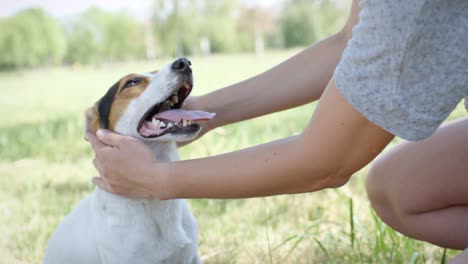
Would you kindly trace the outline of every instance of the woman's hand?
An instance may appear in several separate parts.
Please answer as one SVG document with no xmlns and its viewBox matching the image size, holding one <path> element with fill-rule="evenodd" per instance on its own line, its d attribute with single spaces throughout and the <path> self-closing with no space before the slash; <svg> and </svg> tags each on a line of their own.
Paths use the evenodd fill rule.
<svg viewBox="0 0 468 264">
<path fill-rule="evenodd" d="M 133 198 L 151 198 L 162 199 L 165 197 L 164 192 L 164 180 L 167 174 L 165 163 L 158 162 L 149 148 L 137 139 L 127 136 L 120 135 L 107 130 L 100 129 L 95 135 L 91 133 L 86 133 L 86 138 L 91 144 L 95 154 L 94 165 L 101 176 L 93 179 L 93 183 L 103 189 L 109 192 L 120 195 Z"/>
</svg>

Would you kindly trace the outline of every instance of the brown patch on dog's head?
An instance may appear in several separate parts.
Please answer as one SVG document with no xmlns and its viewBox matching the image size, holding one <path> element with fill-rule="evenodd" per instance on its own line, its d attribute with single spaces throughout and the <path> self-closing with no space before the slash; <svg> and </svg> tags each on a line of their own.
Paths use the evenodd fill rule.
<svg viewBox="0 0 468 264">
<path fill-rule="evenodd" d="M 86 132 L 90 132 L 95 133 L 99 128 L 103 128 L 113 130 L 128 106 L 131 100 L 140 96 L 146 89 L 150 82 L 149 77 L 136 74 L 131 74 L 124 77 L 112 86 L 103 97 L 85 112 L 86 120 Z"/>
</svg>

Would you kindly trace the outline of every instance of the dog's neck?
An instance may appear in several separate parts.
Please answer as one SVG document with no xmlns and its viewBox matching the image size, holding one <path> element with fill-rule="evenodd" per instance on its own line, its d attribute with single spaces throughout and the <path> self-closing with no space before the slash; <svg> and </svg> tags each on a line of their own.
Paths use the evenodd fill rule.
<svg viewBox="0 0 468 264">
<path fill-rule="evenodd" d="M 152 151 L 157 160 L 165 162 L 178 160 L 178 154 L 177 147 L 175 142 L 154 142 L 148 141 L 150 142 L 145 142 L 145 143 Z"/>
</svg>

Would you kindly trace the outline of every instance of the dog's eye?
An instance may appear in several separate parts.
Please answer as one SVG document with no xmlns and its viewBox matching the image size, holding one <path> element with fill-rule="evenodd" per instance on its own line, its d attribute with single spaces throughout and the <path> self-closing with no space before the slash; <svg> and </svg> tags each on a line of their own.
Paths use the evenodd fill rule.
<svg viewBox="0 0 468 264">
<path fill-rule="evenodd" d="M 143 79 L 138 78 L 134 78 L 129 80 L 125 83 L 124 88 L 127 88 L 135 86 L 139 84 L 142 80 Z"/>
</svg>

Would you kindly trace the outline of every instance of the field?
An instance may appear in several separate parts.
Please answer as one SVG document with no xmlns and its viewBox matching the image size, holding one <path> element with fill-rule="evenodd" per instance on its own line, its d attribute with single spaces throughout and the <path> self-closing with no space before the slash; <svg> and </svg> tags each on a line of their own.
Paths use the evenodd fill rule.
<svg viewBox="0 0 468 264">
<path fill-rule="evenodd" d="M 157 68 L 167 61 L 157 61 L 152 63 L 134 63 L 83 67 L 53 68 L 0 74 L 0 215 L 0 263 L 40 263 L 48 239 L 56 226 L 78 201 L 94 189 L 90 179 L 97 174 L 91 163 L 92 155 L 89 145 L 83 139 L 83 111 L 101 96 L 121 76 L 130 72 L 141 72 Z M 190 205 L 200 225 L 200 251 L 205 263 L 441 263 L 458 253 L 404 237 L 382 223 L 371 209 L 364 190 L 365 168 L 345 186 L 336 190 L 325 190 L 317 193 L 237 200 L 191 200 Z M 182 158 L 186 159 L 202 157 L 226 152 L 288 136 L 300 131 L 308 121 L 314 109 L 314 104 L 215 130 L 198 141 L 181 149 Z M 194 94 L 202 94 L 248 77 L 265 70 L 292 55 L 295 51 L 270 52 L 261 57 L 253 55 L 225 55 L 206 58 L 192 58 L 196 81 Z M 449 119 L 466 114 L 460 105 Z"/>
</svg>

